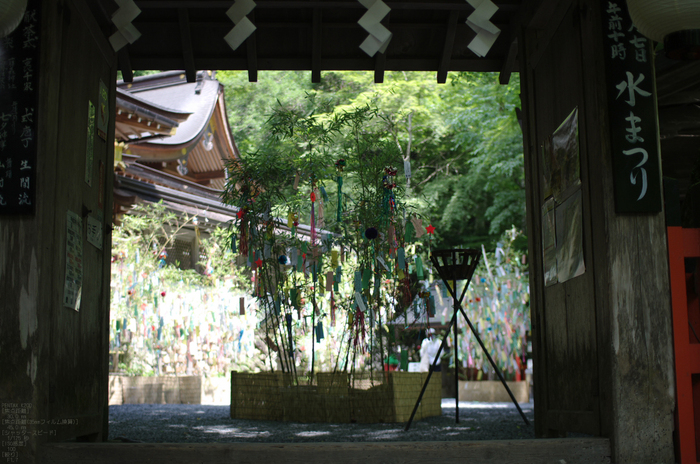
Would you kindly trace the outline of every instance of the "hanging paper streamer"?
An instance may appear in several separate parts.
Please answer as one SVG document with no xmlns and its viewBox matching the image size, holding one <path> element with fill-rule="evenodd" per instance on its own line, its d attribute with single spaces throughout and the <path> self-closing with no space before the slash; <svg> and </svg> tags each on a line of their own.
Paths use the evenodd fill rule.
<svg viewBox="0 0 700 464">
<path fill-rule="evenodd" d="M 405 177 L 407 181 L 408 182 L 412 175 L 411 172 L 411 165 L 410 158 L 406 158 L 408 159 L 404 159 L 404 169 Z"/>
<path fill-rule="evenodd" d="M 416 256 L 415 262 L 417 278 L 421 281 L 424 277 L 424 272 L 422 260 L 420 256 Z"/>
<path fill-rule="evenodd" d="M 323 186 L 319 186 L 319 189 L 321 193 L 322 197 L 325 202 L 329 201 L 329 198 L 325 189 Z"/>
<path fill-rule="evenodd" d="M 331 267 L 335 267 L 334 268 L 338 266 L 338 257 L 339 259 L 338 251 L 336 250 L 332 250 L 331 253 Z"/>
<path fill-rule="evenodd" d="M 295 176 L 294 182 L 293 186 L 294 190 L 297 190 L 299 185 L 300 178 L 300 174 L 298 171 Z"/>
<path fill-rule="evenodd" d="M 310 194 L 311 206 L 311 217 L 310 221 L 311 235 L 311 245 L 315 245 L 316 241 L 315 212 L 315 207 L 316 195 L 313 190 Z"/>
<path fill-rule="evenodd" d="M 239 302 L 239 315 L 243 316 L 244 314 L 245 316 L 245 299 L 244 297 L 240 297 Z"/>
<path fill-rule="evenodd" d="M 422 219 L 415 217 L 411 219 L 411 222 L 415 231 L 415 238 L 419 238 L 423 236 L 424 235 L 426 231 L 422 224 Z"/>
<path fill-rule="evenodd" d="M 429 296 L 428 305 L 428 312 L 430 317 L 434 317 L 436 313 L 436 308 L 434 296 L 432 294 Z"/>
<path fill-rule="evenodd" d="M 404 238 L 406 243 L 411 243 L 415 240 L 416 236 L 415 227 L 414 229 L 413 222 L 410 221 L 406 222 L 405 227 Z"/>
<path fill-rule="evenodd" d="M 355 276 L 354 287 L 356 292 L 360 292 L 362 288 L 362 275 L 361 271 L 357 271 L 355 272 Z"/>
<path fill-rule="evenodd" d="M 324 340 L 324 334 L 323 325 L 322 321 L 319 321 L 316 328 L 316 340 L 318 344 L 323 338 Z"/>
<path fill-rule="evenodd" d="M 336 323 L 336 308 L 333 291 L 331 290 L 330 306 L 331 316 L 331 327 L 335 327 Z"/>
<path fill-rule="evenodd" d="M 332 287 L 334 280 L 334 273 L 331 271 L 327 271 L 326 276 L 325 287 L 326 291 L 332 291 Z"/>
<path fill-rule="evenodd" d="M 361 311 L 366 313 L 367 309 L 362 296 L 360 292 L 356 291 L 354 296 L 356 304 L 360 310 Z"/>
<path fill-rule="evenodd" d="M 235 234 L 232 233 L 231 236 L 231 245 L 230 243 L 231 251 L 234 255 L 235 254 L 237 253 L 236 240 Z"/>
<path fill-rule="evenodd" d="M 405 252 L 404 248 L 399 248 L 397 251 L 397 257 L 399 269 L 402 270 L 406 268 L 405 256 Z"/>
</svg>

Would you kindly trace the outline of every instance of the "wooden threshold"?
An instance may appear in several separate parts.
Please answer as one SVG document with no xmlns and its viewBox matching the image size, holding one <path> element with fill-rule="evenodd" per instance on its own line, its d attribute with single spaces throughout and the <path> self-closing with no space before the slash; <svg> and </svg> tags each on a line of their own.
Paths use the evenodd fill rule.
<svg viewBox="0 0 700 464">
<path fill-rule="evenodd" d="M 276 444 L 254 443 L 142 444 L 101 443 L 49 443 L 40 447 L 38 461 L 47 464 L 79 464 L 84 463 L 121 464 L 125 462 L 185 464 L 204 462 L 211 464 L 234 463 L 266 464 L 281 463 L 329 463 L 340 464 L 395 463 L 410 464 L 465 462 L 472 464 L 489 463 L 510 464 L 545 464 L 610 463 L 610 441 L 604 438 L 565 438 L 559 439 L 506 440 L 500 441 L 408 442 L 318 443 L 286 443 Z"/>
</svg>

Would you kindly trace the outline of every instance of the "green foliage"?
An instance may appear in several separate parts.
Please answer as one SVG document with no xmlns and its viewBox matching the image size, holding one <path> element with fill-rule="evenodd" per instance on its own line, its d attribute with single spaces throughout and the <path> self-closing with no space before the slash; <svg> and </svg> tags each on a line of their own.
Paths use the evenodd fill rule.
<svg viewBox="0 0 700 464">
<path fill-rule="evenodd" d="M 200 353 L 208 350 L 198 345 L 214 339 L 231 344 L 240 330 L 239 343 L 245 329 L 252 335 L 254 327 L 247 326 L 244 321 L 236 321 L 235 330 L 227 330 L 212 323 L 232 319 L 234 312 L 221 308 L 222 304 L 233 307 L 249 288 L 249 278 L 233 265 L 233 256 L 228 247 L 227 229 L 211 228 L 209 238 L 199 240 L 200 232 L 194 217 L 174 214 L 162 204 L 137 204 L 113 233 L 111 302 L 110 349 L 121 353 L 120 370 L 130 375 L 152 375 L 184 369 L 188 362 L 183 353 Z M 167 253 L 185 227 L 193 228 L 198 238 L 200 250 L 208 259 L 195 266 L 203 272 L 181 267 L 182 263 L 166 264 Z M 189 365 L 196 372 L 214 373 L 228 369 L 231 362 L 253 369 L 259 369 L 262 363 L 257 356 L 247 356 L 241 349 L 229 351 L 216 359 L 198 357 L 200 366 L 190 360 Z M 168 371 L 164 365 L 177 365 L 173 371 Z M 215 308 L 219 312 L 217 320 L 214 313 Z"/>
<path fill-rule="evenodd" d="M 524 257 L 521 251 L 516 248 L 516 241 L 522 234 L 514 228 L 505 233 L 497 244 L 494 252 L 483 251 L 482 258 L 476 270 L 471 284 L 467 292 L 463 306 L 496 364 L 502 372 L 512 373 L 516 371 L 523 371 L 527 361 L 526 335 L 531 329 L 529 305 L 529 279 Z M 461 353 L 468 353 L 468 367 L 482 369 L 486 372 L 494 372 L 483 351 L 478 345 L 466 323 L 460 319 L 461 335 L 459 340 Z"/>
<path fill-rule="evenodd" d="M 320 112 L 329 106 L 326 101 L 310 94 L 302 103 L 281 103 L 274 109 L 265 129 L 270 138 L 260 150 L 228 163 L 229 175 L 224 195 L 225 201 L 238 207 L 241 212 L 236 228 L 242 262 L 255 263 L 257 301 L 264 310 L 263 321 L 269 343 L 280 355 L 280 367 L 287 372 L 314 372 L 317 355 L 313 336 L 319 322 L 326 318 L 334 322 L 336 306 L 340 320 L 349 320 L 349 325 L 341 324 L 334 342 L 340 347 L 324 362 L 334 369 L 361 369 L 383 359 L 391 352 L 381 329 L 397 308 L 398 295 L 405 290 L 405 284 L 384 275 L 387 271 L 378 264 L 378 257 L 391 263 L 390 255 L 396 260 L 396 246 L 403 246 L 403 219 L 406 209 L 402 202 L 403 188 L 393 183 L 396 169 L 388 168 L 401 162 L 401 154 L 394 143 L 384 136 L 385 123 L 371 104 L 348 106 L 330 113 Z M 338 277 L 332 302 L 324 290 L 323 276 L 330 272 Z M 327 231 L 315 238 L 314 227 L 301 238 L 297 226 L 311 223 L 312 213 L 317 226 Z M 393 239 L 368 238 L 366 230 L 373 229 L 386 235 L 391 226 Z M 342 265 L 328 257 L 332 248 L 338 253 L 341 246 L 346 257 Z M 297 348 L 311 338 L 310 353 L 297 359 Z M 281 217 L 290 229 L 289 235 L 283 233 L 274 217 Z M 356 271 L 365 279 L 361 290 L 355 283 Z M 367 311 L 359 310 L 358 295 L 362 295 Z M 291 263 L 283 259 L 290 251 Z M 366 346 L 370 359 L 363 359 Z M 404 280 L 403 272 L 393 274 Z M 325 211 L 321 224 L 321 208 Z M 288 362 L 293 354 L 296 362 Z"/>
<path fill-rule="evenodd" d="M 509 85 L 498 85 L 497 74 L 479 73 L 450 73 L 450 84 L 438 85 L 432 73 L 386 72 L 384 84 L 374 84 L 372 72 L 325 72 L 320 84 L 311 84 L 309 73 L 262 72 L 258 83 L 248 84 L 246 72 L 220 72 L 217 76 L 225 84 L 230 123 L 244 159 L 260 150 L 269 152 L 271 159 L 260 161 L 286 163 L 304 150 L 304 142 L 292 148 L 262 127 L 283 101 L 286 109 L 297 108 L 289 117 L 296 118 L 295 129 L 304 132 L 303 121 L 332 121 L 333 117 L 369 105 L 374 108 L 378 117 L 372 123 L 383 147 L 391 145 L 412 163 L 412 175 L 405 203 L 415 206 L 420 214 L 437 228 L 433 246 L 444 248 L 462 246 L 477 247 L 484 243 L 488 249 L 493 249 L 499 237 L 513 226 L 525 230 L 524 176 L 522 138 L 515 111 L 519 104 L 519 77 L 514 74 Z M 309 113 L 307 94 L 314 100 L 313 113 Z M 282 123 L 277 114 L 272 116 L 273 127 Z M 341 147 L 328 147 L 333 152 Z M 398 166 L 401 178 L 402 162 Z"/>
</svg>

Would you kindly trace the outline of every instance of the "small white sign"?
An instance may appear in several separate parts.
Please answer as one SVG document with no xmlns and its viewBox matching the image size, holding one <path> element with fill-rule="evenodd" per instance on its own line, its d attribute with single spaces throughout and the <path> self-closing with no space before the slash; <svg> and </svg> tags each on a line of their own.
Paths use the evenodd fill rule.
<svg viewBox="0 0 700 464">
<path fill-rule="evenodd" d="M 101 250 L 103 247 L 102 242 L 103 244 L 102 222 L 98 219 L 92 215 L 89 215 L 87 221 L 87 241 L 97 248 Z"/>
</svg>

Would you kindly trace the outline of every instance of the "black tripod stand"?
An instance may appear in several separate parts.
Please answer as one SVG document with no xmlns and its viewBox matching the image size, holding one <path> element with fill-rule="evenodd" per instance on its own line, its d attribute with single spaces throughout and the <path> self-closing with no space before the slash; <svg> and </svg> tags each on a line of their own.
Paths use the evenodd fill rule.
<svg viewBox="0 0 700 464">
<path fill-rule="evenodd" d="M 439 250 L 433 251 L 430 259 L 450 293 L 454 301 L 453 314 L 447 332 L 449 334 L 450 329 L 454 328 L 454 338 L 455 382 L 455 394 L 456 422 L 459 423 L 458 355 L 457 344 L 458 329 L 457 320 L 457 313 L 461 313 L 498 376 L 526 424 L 531 425 L 508 386 L 502 374 L 491 357 L 474 327 L 462 307 L 462 303 L 472 277 L 480 258 L 480 251 L 471 249 L 455 249 L 453 250 Z M 428 374 L 405 429 L 408 431 L 433 373 L 447 342 L 447 335 L 446 333 L 430 368 Z M 456 295 L 457 287 L 457 280 L 468 280 L 458 300 Z"/>
</svg>

